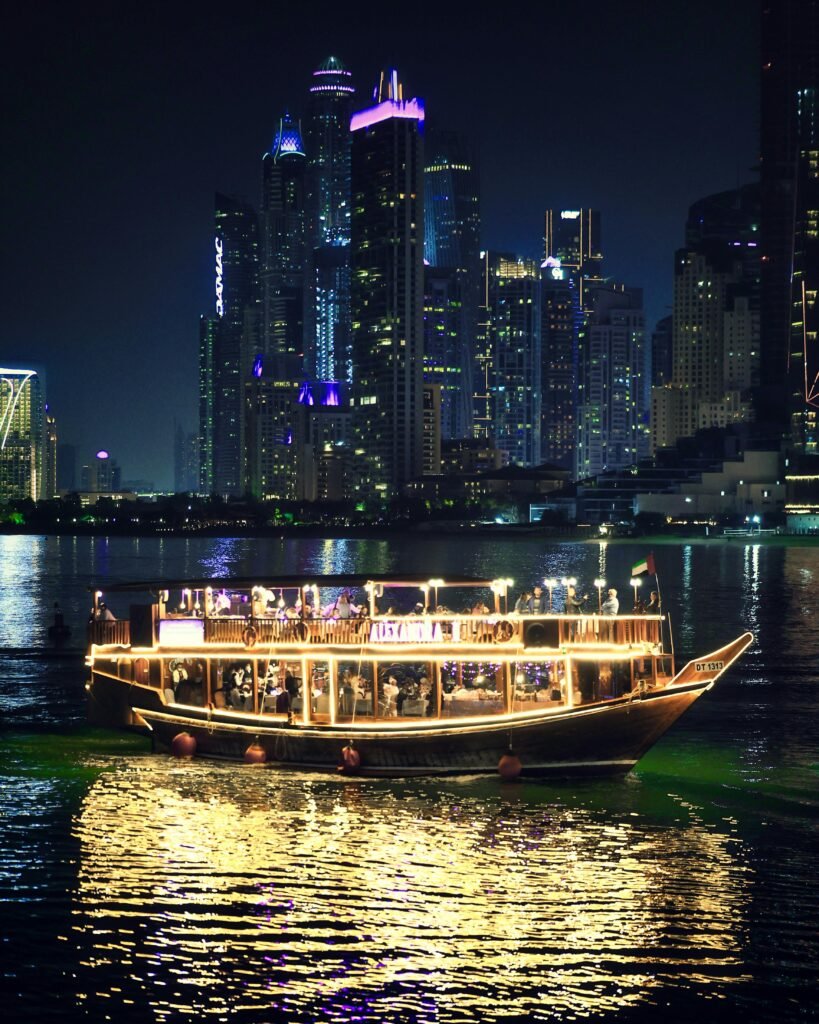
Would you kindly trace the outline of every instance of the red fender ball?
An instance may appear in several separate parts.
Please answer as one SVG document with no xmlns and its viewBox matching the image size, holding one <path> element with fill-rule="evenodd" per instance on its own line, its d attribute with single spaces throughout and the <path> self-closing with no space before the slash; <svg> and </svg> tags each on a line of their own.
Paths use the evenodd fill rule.
<svg viewBox="0 0 819 1024">
<path fill-rule="evenodd" d="M 262 764 L 266 762 L 267 756 L 264 747 L 257 743 L 252 743 L 246 750 L 244 754 L 244 762 L 247 764 Z"/>
<path fill-rule="evenodd" d="M 502 779 L 506 781 L 518 778 L 522 770 L 522 765 L 519 757 L 514 752 L 510 751 L 500 757 L 498 765 L 498 771 Z"/>
<path fill-rule="evenodd" d="M 360 755 L 357 750 L 351 746 L 345 746 L 342 750 L 342 762 L 341 766 L 342 770 L 350 772 L 354 771 L 360 766 L 361 760 Z"/>
<path fill-rule="evenodd" d="M 174 756 L 181 758 L 187 757 L 191 757 L 196 753 L 197 743 L 195 737 L 187 732 L 182 732 L 174 736 L 171 745 L 171 750 Z"/>
</svg>

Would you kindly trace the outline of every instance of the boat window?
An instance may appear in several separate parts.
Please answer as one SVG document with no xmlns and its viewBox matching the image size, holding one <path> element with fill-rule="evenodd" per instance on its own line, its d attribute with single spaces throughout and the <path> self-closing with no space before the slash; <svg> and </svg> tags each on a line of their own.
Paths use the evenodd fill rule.
<svg viewBox="0 0 819 1024">
<path fill-rule="evenodd" d="M 553 661 L 522 661 L 511 666 L 513 688 L 512 711 L 542 710 L 550 706 L 559 706 L 566 701 L 565 664 L 562 659 Z"/>
<path fill-rule="evenodd" d="M 339 661 L 336 666 L 337 720 L 355 720 L 360 718 L 373 716 L 374 700 L 371 664 L 348 661 Z"/>
<path fill-rule="evenodd" d="M 456 663 L 450 662 L 442 665 L 443 695 L 442 714 L 449 716 L 453 715 L 502 713 L 505 709 L 505 680 L 506 668 L 505 664 L 482 662 Z"/>
<path fill-rule="evenodd" d="M 312 713 L 316 715 L 330 715 L 330 677 L 328 661 L 316 661 L 310 665 L 310 684 Z"/>
<path fill-rule="evenodd" d="M 204 706 L 206 697 L 205 688 L 205 666 L 202 660 L 192 657 L 171 659 L 167 664 L 166 688 L 170 687 L 174 693 L 174 700 L 179 703 L 197 706 Z"/>
</svg>

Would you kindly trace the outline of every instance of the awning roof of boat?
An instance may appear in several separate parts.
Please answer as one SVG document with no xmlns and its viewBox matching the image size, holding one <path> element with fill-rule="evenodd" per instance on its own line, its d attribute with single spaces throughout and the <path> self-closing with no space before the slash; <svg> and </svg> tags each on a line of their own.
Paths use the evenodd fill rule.
<svg viewBox="0 0 819 1024">
<path fill-rule="evenodd" d="M 326 575 L 306 573 L 296 576 L 269 576 L 262 574 L 252 577 L 243 577 L 157 580 L 113 583 L 107 581 L 89 586 L 89 590 L 108 593 L 123 592 L 149 592 L 161 590 L 203 590 L 208 587 L 214 590 L 250 590 L 257 586 L 263 586 L 269 589 L 295 589 L 314 584 L 320 588 L 363 588 L 368 582 L 386 587 L 419 587 L 426 585 L 443 587 L 491 587 L 493 580 L 465 576 L 445 577 L 397 572 L 389 575 Z"/>
</svg>

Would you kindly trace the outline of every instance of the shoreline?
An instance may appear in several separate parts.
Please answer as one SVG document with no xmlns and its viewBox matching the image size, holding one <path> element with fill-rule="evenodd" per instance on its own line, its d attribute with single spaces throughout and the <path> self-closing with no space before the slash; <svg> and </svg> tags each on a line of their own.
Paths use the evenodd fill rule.
<svg viewBox="0 0 819 1024">
<path fill-rule="evenodd" d="M 276 539 L 281 540 L 303 537 L 322 539 L 367 539 L 403 536 L 438 538 L 489 538 L 527 541 L 536 540 L 557 544 L 610 544 L 640 546 L 690 545 L 722 546 L 819 547 L 819 535 L 795 534 L 761 534 L 705 536 L 701 534 L 648 534 L 632 536 L 602 536 L 590 529 L 557 531 L 528 525 L 479 525 L 458 527 L 422 523 L 418 524 L 325 527 L 312 525 L 240 530 L 223 529 L 143 531 L 69 530 L 52 532 L 35 529 L 0 530 L 0 537 L 29 536 L 55 537 L 213 539 L 223 538 Z"/>
</svg>

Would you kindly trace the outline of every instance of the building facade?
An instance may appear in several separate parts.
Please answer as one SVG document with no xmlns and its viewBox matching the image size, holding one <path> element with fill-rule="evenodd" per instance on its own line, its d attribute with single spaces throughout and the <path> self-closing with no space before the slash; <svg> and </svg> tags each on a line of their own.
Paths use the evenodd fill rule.
<svg viewBox="0 0 819 1024">
<path fill-rule="evenodd" d="M 350 323 L 350 258 L 351 137 L 349 128 L 354 90 L 351 74 L 337 57 L 329 57 L 313 72 L 310 94 L 309 114 L 306 121 L 308 245 L 305 369 L 309 378 L 351 382 L 352 370 Z"/>
<path fill-rule="evenodd" d="M 543 461 L 565 469 L 574 470 L 575 462 L 578 368 L 578 344 L 583 318 L 579 303 L 578 288 L 556 259 L 550 257 L 541 268 L 542 407 L 541 430 L 541 453 Z"/>
<path fill-rule="evenodd" d="M 419 99 L 406 100 L 396 71 L 382 75 L 375 93 L 375 105 L 354 114 L 351 120 L 352 145 L 351 286 L 353 378 L 352 414 L 357 493 L 377 502 L 395 496 L 406 482 L 421 474 L 423 438 L 423 141 L 424 105 Z"/>
<path fill-rule="evenodd" d="M 45 400 L 42 377 L 35 370 L 0 368 L 0 501 L 29 498 L 35 500 L 51 496 L 46 493 L 45 467 L 46 463 Z"/>
</svg>

